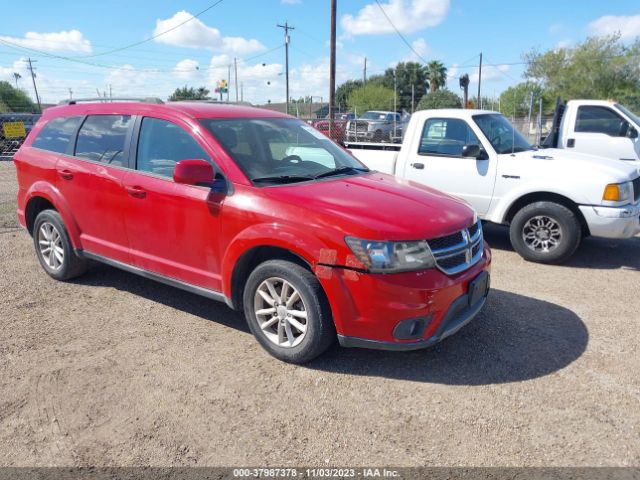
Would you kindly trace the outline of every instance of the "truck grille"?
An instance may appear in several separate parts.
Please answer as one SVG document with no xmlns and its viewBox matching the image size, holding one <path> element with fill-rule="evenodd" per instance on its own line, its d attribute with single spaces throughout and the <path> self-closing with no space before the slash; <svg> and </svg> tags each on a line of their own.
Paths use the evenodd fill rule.
<svg viewBox="0 0 640 480">
<path fill-rule="evenodd" d="M 367 122 L 355 121 L 351 121 L 349 124 L 349 131 L 353 133 L 354 132 L 360 133 L 367 132 L 368 130 L 368 124 Z"/>
<path fill-rule="evenodd" d="M 637 201 L 640 200 L 640 177 L 639 177 L 634 180 L 633 181 L 634 198 L 635 200 L 633 201 Z"/>
<path fill-rule="evenodd" d="M 483 250 L 483 234 L 480 219 L 478 222 L 468 228 L 450 235 L 429 240 L 428 243 L 436 261 L 437 266 L 440 270 L 449 275 L 453 275 L 461 272 L 476 264 L 481 258 Z"/>
</svg>

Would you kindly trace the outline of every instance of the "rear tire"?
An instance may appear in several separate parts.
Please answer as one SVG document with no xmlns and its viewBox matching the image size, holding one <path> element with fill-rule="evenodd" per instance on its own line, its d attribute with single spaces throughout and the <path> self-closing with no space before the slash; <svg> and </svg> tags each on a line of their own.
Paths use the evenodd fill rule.
<svg viewBox="0 0 640 480">
<path fill-rule="evenodd" d="M 576 250 L 580 244 L 582 237 L 582 229 L 576 214 L 566 207 L 556 203 L 543 201 L 527 205 L 519 210 L 513 218 L 510 227 L 510 239 L 513 247 L 525 260 L 541 263 L 560 263 L 568 259 Z"/>
<path fill-rule="evenodd" d="M 308 270 L 292 262 L 280 260 L 270 260 L 259 265 L 250 275 L 246 283 L 243 296 L 244 312 L 250 329 L 262 347 L 275 357 L 286 362 L 298 364 L 306 363 L 320 355 L 329 348 L 336 338 L 336 333 L 328 301 L 317 278 Z"/>
<path fill-rule="evenodd" d="M 87 268 L 88 261 L 78 256 L 72 246 L 62 219 L 57 211 L 49 209 L 39 213 L 35 220 L 33 230 L 33 240 L 39 262 L 48 275 L 57 280 L 66 281 L 83 274 Z"/>
</svg>

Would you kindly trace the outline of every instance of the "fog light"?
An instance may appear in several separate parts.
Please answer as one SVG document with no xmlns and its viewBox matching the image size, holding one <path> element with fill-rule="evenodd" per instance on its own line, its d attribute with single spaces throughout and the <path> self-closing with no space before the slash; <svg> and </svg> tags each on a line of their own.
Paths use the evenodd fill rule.
<svg viewBox="0 0 640 480">
<path fill-rule="evenodd" d="M 393 335 L 395 339 L 404 340 L 422 338 L 423 334 L 431 320 L 433 316 L 429 315 L 430 316 L 402 320 L 397 324 L 393 331 Z"/>
</svg>

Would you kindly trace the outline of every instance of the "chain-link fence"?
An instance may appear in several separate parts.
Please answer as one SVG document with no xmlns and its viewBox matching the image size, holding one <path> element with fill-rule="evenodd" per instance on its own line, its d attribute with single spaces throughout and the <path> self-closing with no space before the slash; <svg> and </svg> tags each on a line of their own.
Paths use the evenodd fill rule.
<svg viewBox="0 0 640 480">
<path fill-rule="evenodd" d="M 41 116 L 37 114 L 4 113 L 0 113 L 0 160 L 11 160 L 15 153 L 22 144 L 27 135 Z"/>
<path fill-rule="evenodd" d="M 17 220 L 16 209 L 17 183 L 14 162 L 8 161 L 6 162 L 0 162 L 0 233 L 16 230 L 20 227 Z"/>
</svg>

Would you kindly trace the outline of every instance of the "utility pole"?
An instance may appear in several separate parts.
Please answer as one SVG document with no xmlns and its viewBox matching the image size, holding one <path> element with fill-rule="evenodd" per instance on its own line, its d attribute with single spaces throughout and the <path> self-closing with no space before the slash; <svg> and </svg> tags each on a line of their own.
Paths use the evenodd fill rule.
<svg viewBox="0 0 640 480">
<path fill-rule="evenodd" d="M 482 51 L 480 54 L 479 70 L 478 87 L 478 94 L 477 99 L 478 103 L 477 108 L 482 108 L 481 91 L 481 86 L 482 66 Z"/>
<path fill-rule="evenodd" d="M 332 134 L 333 132 L 334 122 L 335 90 L 335 80 L 336 58 L 336 18 L 337 0 L 331 0 L 330 40 L 330 66 L 329 99 L 329 138 L 333 138 Z"/>
<path fill-rule="evenodd" d="M 367 57 L 364 57 L 364 61 L 363 78 L 363 87 L 366 83 L 367 77 Z"/>
<path fill-rule="evenodd" d="M 234 71 L 235 87 L 235 91 L 236 103 L 238 103 L 238 76 L 237 63 L 237 59 L 238 58 L 234 57 Z"/>
<path fill-rule="evenodd" d="M 228 65 L 228 70 L 227 89 L 227 102 L 229 102 L 229 92 L 231 80 L 231 65 Z"/>
<path fill-rule="evenodd" d="M 287 20 L 284 25 L 277 24 L 277 27 L 284 29 L 285 43 L 285 61 L 286 83 L 286 113 L 289 114 L 289 53 L 288 55 L 290 38 L 289 35 L 289 30 L 294 30 L 294 27 L 289 26 Z"/>
<path fill-rule="evenodd" d="M 414 113 L 415 109 L 415 88 L 413 83 L 412 82 L 411 89 L 411 113 Z"/>
<path fill-rule="evenodd" d="M 469 79 L 469 75 L 467 74 L 463 74 L 459 79 L 459 83 L 460 87 L 463 91 L 463 104 L 464 102 L 463 108 L 468 108 L 468 93 Z"/>
<path fill-rule="evenodd" d="M 112 84 L 109 84 L 109 97 L 112 102 L 113 95 L 112 97 Z"/>
<path fill-rule="evenodd" d="M 243 102 L 243 83 L 241 80 L 240 85 L 240 101 Z"/>
<path fill-rule="evenodd" d="M 71 88 L 68 88 L 69 94 L 69 100 L 72 100 L 72 96 L 73 92 Z"/>
<path fill-rule="evenodd" d="M 28 68 L 31 74 L 32 79 L 36 98 L 40 114 L 41 112 L 42 114 L 42 109 L 41 104 L 36 85 L 35 78 L 36 76 L 32 65 L 32 61 L 29 56 L 28 61 Z"/>
</svg>

